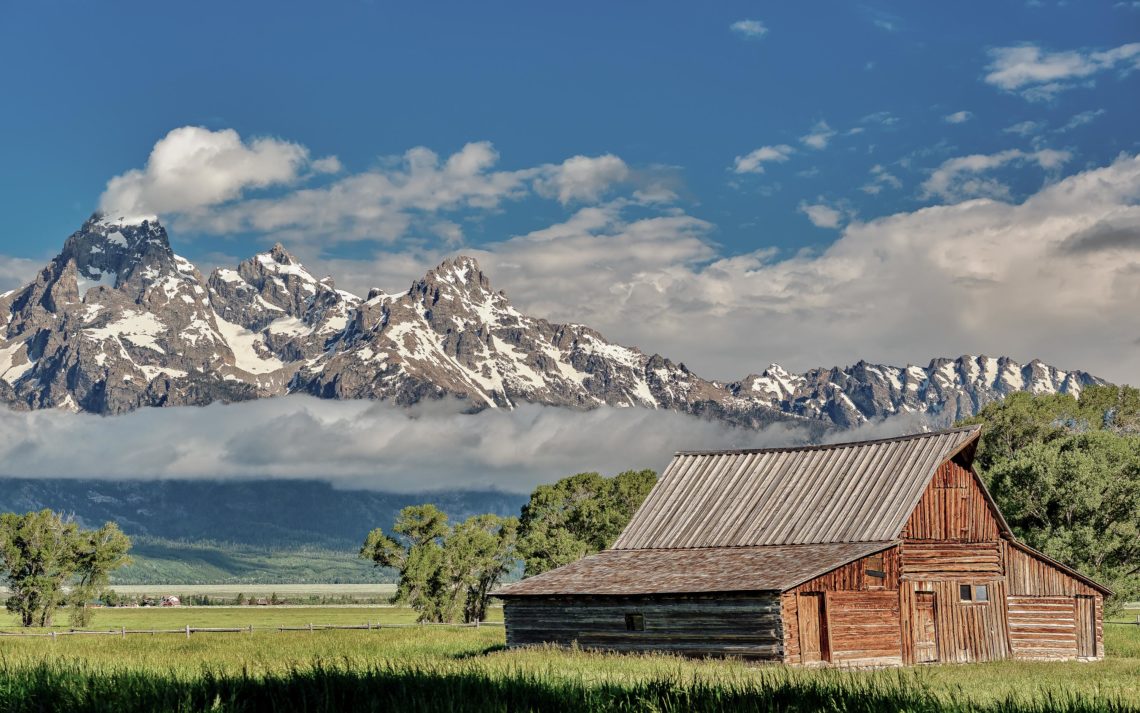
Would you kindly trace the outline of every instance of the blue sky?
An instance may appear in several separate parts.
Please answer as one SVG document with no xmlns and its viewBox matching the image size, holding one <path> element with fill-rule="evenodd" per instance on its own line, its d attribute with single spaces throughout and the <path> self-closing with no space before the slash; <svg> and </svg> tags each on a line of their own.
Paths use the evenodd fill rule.
<svg viewBox="0 0 1140 713">
<path fill-rule="evenodd" d="M 460 250 L 477 254 L 497 286 L 537 314 L 595 325 L 614 338 L 681 359 L 717 378 L 739 377 L 777 359 L 795 369 L 872 358 L 900 363 L 963 353 L 1005 353 L 1135 381 L 1138 354 L 1132 267 L 1137 197 L 1130 160 L 1140 153 L 1140 2 L 1026 3 L 405 3 L 8 3 L 0 12 L 0 86 L 4 87 L 0 148 L 0 275 L 12 282 L 31 274 L 106 196 L 108 180 L 122 175 L 169 225 L 177 250 L 204 266 L 243 258 L 277 240 L 352 289 L 399 289 L 441 257 Z M 186 202 L 187 191 L 146 168 L 153 148 L 179 127 L 201 127 L 187 141 L 226 146 L 245 168 L 199 166 L 192 175 L 198 187 L 219 176 L 221 189 Z M 1060 198 L 1102 180 L 1116 185 L 1109 198 L 1062 209 Z M 969 245 L 977 266 L 946 267 L 955 245 Z M 1075 250 L 1103 234 L 1125 235 L 1105 250 Z M 474 162 L 470 172 L 447 170 L 452 155 Z M 926 288 L 930 282 L 970 287 L 968 293 Z M 1028 254 L 1022 236 L 1048 236 Z M 425 186 L 408 178 L 421 160 Z M 361 212 L 374 199 L 382 217 Z"/>
</svg>

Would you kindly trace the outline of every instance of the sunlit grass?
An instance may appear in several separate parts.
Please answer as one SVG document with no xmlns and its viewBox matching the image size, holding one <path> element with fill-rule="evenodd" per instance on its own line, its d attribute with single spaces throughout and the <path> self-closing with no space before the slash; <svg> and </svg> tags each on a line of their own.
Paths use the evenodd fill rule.
<svg viewBox="0 0 1140 713">
<path fill-rule="evenodd" d="M 619 655 L 548 648 L 514 651 L 503 649 L 503 628 L 402 627 L 365 631 L 275 632 L 271 626 L 334 623 L 410 624 L 415 618 L 408 610 L 376 607 L 289 609 L 263 607 L 239 609 L 192 608 L 100 610 L 94 628 L 178 628 L 182 626 L 255 626 L 254 633 L 97 637 L 24 638 L 7 636 L 0 639 L 0 710 L 21 710 L 20 695 L 43 701 L 59 695 L 68 707 L 89 710 L 196 710 L 218 704 L 218 710 L 252 710 L 256 700 L 281 710 L 437 710 L 460 701 L 464 710 L 544 710 L 557 700 L 562 710 L 910 710 L 1079 711 L 1140 709 L 1140 626 L 1106 625 L 1107 660 L 1098 663 L 1002 662 L 869 671 L 810 670 L 728 661 L 695 661 L 655 655 Z"/>
</svg>

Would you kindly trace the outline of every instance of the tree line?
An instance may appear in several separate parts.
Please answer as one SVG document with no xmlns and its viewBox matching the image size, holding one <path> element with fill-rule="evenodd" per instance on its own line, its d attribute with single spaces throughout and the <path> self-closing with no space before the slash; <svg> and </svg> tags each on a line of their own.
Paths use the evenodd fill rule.
<svg viewBox="0 0 1140 713">
<path fill-rule="evenodd" d="M 393 602 L 412 607 L 424 622 L 475 622 L 485 619 L 490 596 L 503 577 L 521 567 L 524 574 L 533 575 L 571 562 L 611 545 L 657 480 L 652 470 L 627 471 L 608 478 L 594 472 L 580 473 L 537 488 L 518 518 L 483 513 L 451 526 L 447 515 L 431 504 L 406 507 L 400 512 L 389 535 L 377 528 L 369 533 L 359 553 L 377 565 L 399 570 L 399 580 Z"/>
</svg>

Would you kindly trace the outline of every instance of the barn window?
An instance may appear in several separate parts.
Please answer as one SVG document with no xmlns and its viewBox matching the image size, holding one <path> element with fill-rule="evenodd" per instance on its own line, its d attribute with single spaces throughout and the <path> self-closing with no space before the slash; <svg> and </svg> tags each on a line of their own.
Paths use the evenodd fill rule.
<svg viewBox="0 0 1140 713">
<path fill-rule="evenodd" d="M 883 552 L 868 556 L 864 561 L 864 571 L 867 578 L 866 583 L 868 588 L 874 589 L 883 588 L 885 577 L 884 557 Z"/>
<path fill-rule="evenodd" d="M 625 616 L 626 631 L 644 631 L 644 615 L 639 613 L 627 613 Z"/>
<path fill-rule="evenodd" d="M 965 602 L 987 603 L 989 601 L 988 592 L 988 585 L 979 585 L 959 584 L 960 597 L 960 601 Z"/>
</svg>

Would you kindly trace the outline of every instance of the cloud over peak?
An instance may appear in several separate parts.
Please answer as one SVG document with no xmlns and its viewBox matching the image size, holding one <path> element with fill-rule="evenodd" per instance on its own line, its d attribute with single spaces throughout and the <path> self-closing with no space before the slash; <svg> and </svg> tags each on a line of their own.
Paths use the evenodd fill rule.
<svg viewBox="0 0 1140 713">
<path fill-rule="evenodd" d="M 193 210 L 238 198 L 246 190 L 292 183 L 298 179 L 306 165 L 318 172 L 336 172 L 340 167 L 336 157 L 330 157 L 311 162 L 307 148 L 291 142 L 265 137 L 244 141 L 233 128 L 215 131 L 195 126 L 186 126 L 172 130 L 155 144 L 144 168 L 131 170 L 110 180 L 100 200 L 100 211 L 115 216 L 155 215 Z"/>
</svg>

